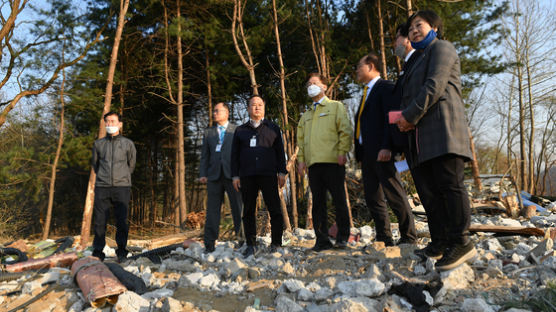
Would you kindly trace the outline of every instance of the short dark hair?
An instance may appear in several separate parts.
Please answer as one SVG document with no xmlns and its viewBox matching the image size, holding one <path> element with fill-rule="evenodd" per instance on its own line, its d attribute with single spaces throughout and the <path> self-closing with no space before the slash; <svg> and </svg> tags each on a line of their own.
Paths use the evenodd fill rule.
<svg viewBox="0 0 556 312">
<path fill-rule="evenodd" d="M 407 22 L 408 26 L 409 26 L 416 17 L 419 17 L 426 21 L 431 27 L 432 28 L 437 28 L 437 37 L 440 38 L 442 37 L 443 28 L 443 24 L 442 20 L 434 11 L 428 10 L 421 10 L 423 11 L 418 11 L 411 16 L 409 18 Z"/>
<path fill-rule="evenodd" d="M 366 64 L 371 64 L 375 67 L 378 72 L 382 72 L 382 65 L 377 54 L 375 52 L 371 52 L 363 58 L 363 62 Z"/>
<path fill-rule="evenodd" d="M 228 113 L 230 111 L 230 107 L 227 103 L 223 102 L 219 102 L 214 105 L 215 106 L 216 106 L 220 104 L 226 109 L 227 109 Z"/>
<path fill-rule="evenodd" d="M 263 102 L 263 104 L 266 104 L 264 99 L 259 95 L 253 94 L 255 95 L 251 95 L 248 99 L 248 106 L 249 106 L 252 99 L 256 98 L 260 98 Z"/>
<path fill-rule="evenodd" d="M 407 38 L 408 37 L 409 29 L 409 23 L 407 22 L 405 22 L 401 24 L 396 28 L 396 37 L 398 33 L 402 36 Z"/>
<path fill-rule="evenodd" d="M 119 113 L 111 111 L 111 112 L 106 113 L 103 117 L 103 120 L 106 121 L 106 119 L 108 116 L 112 116 L 113 115 L 117 116 L 119 122 L 120 121 L 121 123 L 121 115 Z"/>
<path fill-rule="evenodd" d="M 328 80 L 325 76 L 320 73 L 316 72 L 311 72 L 313 73 L 309 73 L 306 79 L 306 83 L 307 82 L 313 77 L 318 77 L 321 82 L 325 85 L 328 85 Z"/>
</svg>

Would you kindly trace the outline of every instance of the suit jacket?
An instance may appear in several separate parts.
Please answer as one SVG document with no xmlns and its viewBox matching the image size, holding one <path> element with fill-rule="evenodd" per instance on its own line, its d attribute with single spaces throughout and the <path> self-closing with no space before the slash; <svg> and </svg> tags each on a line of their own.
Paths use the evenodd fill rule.
<svg viewBox="0 0 556 312">
<path fill-rule="evenodd" d="M 425 48 L 422 54 L 416 59 L 414 64 L 405 75 L 402 87 L 402 98 L 401 105 L 405 119 L 416 126 L 410 148 L 414 152 L 413 156 L 408 158 L 410 165 L 414 166 L 434 158 L 447 154 L 455 154 L 470 159 L 471 157 L 468 129 L 461 92 L 460 63 L 455 47 L 448 41 L 436 39 Z"/>
<path fill-rule="evenodd" d="M 393 89 L 393 95 L 394 99 L 390 105 L 390 111 L 397 111 L 401 110 L 402 86 L 404 81 L 407 76 L 406 74 L 410 69 L 417 59 L 422 52 L 421 50 L 415 50 L 404 64 Z M 396 124 L 389 124 L 390 133 L 391 137 L 392 149 L 395 152 L 403 152 L 408 153 L 408 137 L 407 133 L 400 131 Z"/>
<path fill-rule="evenodd" d="M 390 131 L 388 124 L 388 116 L 389 106 L 393 99 L 392 92 L 394 86 L 393 82 L 387 80 L 379 79 L 375 84 L 367 97 L 363 111 L 360 118 L 360 130 L 362 138 L 362 144 L 359 143 L 359 138 L 354 135 L 355 153 L 357 161 L 362 161 L 363 157 L 376 160 L 378 153 L 381 149 L 391 149 Z M 360 104 L 356 115 L 355 128 L 357 130 L 357 117 L 361 108 Z"/>
<path fill-rule="evenodd" d="M 211 127 L 206 129 L 204 135 L 200 163 L 200 168 L 199 177 L 206 177 L 210 181 L 215 181 L 220 179 L 221 171 L 226 179 L 231 179 L 231 150 L 234 133 L 237 126 L 231 123 L 228 123 L 224 137 L 223 143 L 220 152 L 216 152 L 216 147 L 219 143 L 219 137 L 217 125 Z"/>
</svg>

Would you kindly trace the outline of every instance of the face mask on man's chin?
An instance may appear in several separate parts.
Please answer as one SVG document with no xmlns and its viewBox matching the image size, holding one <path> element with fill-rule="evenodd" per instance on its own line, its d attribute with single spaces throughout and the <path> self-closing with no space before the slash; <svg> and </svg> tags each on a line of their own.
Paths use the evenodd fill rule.
<svg viewBox="0 0 556 312">
<path fill-rule="evenodd" d="M 395 45 L 395 49 L 394 51 L 395 55 L 399 57 L 400 58 L 404 59 L 405 57 L 405 46 L 401 45 L 397 45 L 396 47 Z"/>
<path fill-rule="evenodd" d="M 119 128 L 118 126 L 106 126 L 106 132 L 109 134 L 113 134 L 117 132 L 118 132 Z"/>
</svg>

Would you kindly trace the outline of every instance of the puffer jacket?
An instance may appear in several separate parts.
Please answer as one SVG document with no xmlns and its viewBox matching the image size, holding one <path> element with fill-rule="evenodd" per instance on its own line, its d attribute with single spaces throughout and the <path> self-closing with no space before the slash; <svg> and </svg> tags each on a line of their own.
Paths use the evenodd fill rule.
<svg viewBox="0 0 556 312">
<path fill-rule="evenodd" d="M 91 164 L 96 174 L 96 187 L 131 187 L 131 175 L 134 169 L 136 161 L 136 150 L 134 144 L 131 140 L 120 135 L 113 136 L 109 136 L 99 139 L 94 142 L 92 154 Z"/>
</svg>

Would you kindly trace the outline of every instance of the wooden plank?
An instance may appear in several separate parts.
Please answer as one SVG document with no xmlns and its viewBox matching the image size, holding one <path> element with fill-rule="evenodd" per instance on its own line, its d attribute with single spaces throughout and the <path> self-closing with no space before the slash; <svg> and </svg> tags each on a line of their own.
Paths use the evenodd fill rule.
<svg viewBox="0 0 556 312">
<path fill-rule="evenodd" d="M 545 231 L 538 228 L 518 227 L 504 226 L 492 225 L 472 224 L 469 228 L 469 232 L 484 232 L 499 233 L 511 235 L 532 236 L 537 236 L 544 237 Z"/>
</svg>

